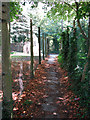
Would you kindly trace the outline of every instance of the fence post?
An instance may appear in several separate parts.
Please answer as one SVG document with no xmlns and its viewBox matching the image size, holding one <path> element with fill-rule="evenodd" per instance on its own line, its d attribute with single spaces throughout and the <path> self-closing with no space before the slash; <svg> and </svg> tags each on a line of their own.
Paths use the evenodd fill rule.
<svg viewBox="0 0 90 120">
<path fill-rule="evenodd" d="M 40 36 L 40 27 L 38 27 L 38 36 L 39 48 L 39 64 L 41 64 L 41 49 Z"/>
<path fill-rule="evenodd" d="M 31 67 L 30 65 L 31 71 L 31 78 L 35 77 L 34 76 L 33 67 L 34 60 L 33 62 L 33 37 L 32 33 L 33 35 L 32 30 L 32 19 L 30 19 L 30 36 L 31 48 Z"/>
</svg>

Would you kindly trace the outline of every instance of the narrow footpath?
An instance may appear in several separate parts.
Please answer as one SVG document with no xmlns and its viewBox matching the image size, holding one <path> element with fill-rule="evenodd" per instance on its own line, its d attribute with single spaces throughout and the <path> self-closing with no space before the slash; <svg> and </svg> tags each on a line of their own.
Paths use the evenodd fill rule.
<svg viewBox="0 0 90 120">
<path fill-rule="evenodd" d="M 61 74 L 59 73 L 58 72 L 57 66 L 56 63 L 56 56 L 58 56 L 53 54 L 51 55 L 50 56 L 47 62 L 46 63 L 45 72 L 46 70 L 47 80 L 45 82 L 45 90 L 46 90 L 45 92 L 46 96 L 43 100 L 42 108 L 44 112 L 44 114 L 43 118 L 68 118 L 68 115 L 67 106 L 66 106 L 59 100 L 63 99 L 63 97 L 65 90 L 62 89 L 65 89 L 61 87 L 60 78 L 61 78 Z"/>
<path fill-rule="evenodd" d="M 22 95 L 13 97 L 14 101 L 14 109 L 13 107 L 14 118 L 26 118 L 30 119 L 32 118 L 46 119 L 44 120 L 51 119 L 51 120 L 53 119 L 55 120 L 60 119 L 60 120 L 64 118 L 66 119 L 71 118 L 77 118 L 74 116 L 76 116 L 78 109 L 78 102 L 74 100 L 74 93 L 73 95 L 72 91 L 68 90 L 68 86 L 70 86 L 68 79 L 67 72 L 60 68 L 60 65 L 57 60 L 57 55 L 53 54 L 52 53 L 49 57 L 44 60 L 43 60 L 41 65 L 38 65 L 37 69 L 35 72 L 35 77 L 32 79 L 30 79 L 30 71 L 26 69 L 29 65 L 26 61 L 23 67 L 24 72 L 23 70 L 24 77 L 23 81 L 24 89 L 22 93 Z M 16 96 L 17 93 L 18 95 L 18 91 L 16 91 L 15 86 L 15 84 L 18 85 L 16 84 L 18 83 L 14 83 L 13 90 Z"/>
</svg>

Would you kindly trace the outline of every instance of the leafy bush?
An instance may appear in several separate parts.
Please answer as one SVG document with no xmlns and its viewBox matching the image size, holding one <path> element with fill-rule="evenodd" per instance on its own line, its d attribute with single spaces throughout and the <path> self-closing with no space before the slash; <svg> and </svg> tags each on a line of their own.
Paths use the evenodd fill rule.
<svg viewBox="0 0 90 120">
<path fill-rule="evenodd" d="M 61 63 L 61 67 L 64 67 L 62 68 L 67 69 L 69 77 L 70 78 L 69 81 L 71 85 L 68 89 L 73 91 L 77 97 L 79 97 L 80 98 L 79 103 L 80 107 L 82 108 L 79 115 L 80 115 L 81 118 L 84 118 L 85 116 L 89 116 L 89 111 L 88 113 L 89 109 L 90 102 L 89 91 L 90 90 L 89 87 L 88 66 L 87 67 L 85 73 L 85 77 L 83 81 L 81 81 L 82 79 L 82 75 L 84 68 L 84 67 L 87 62 L 87 50 L 86 41 L 82 36 L 79 29 L 77 28 L 76 34 L 74 33 L 73 32 L 73 28 L 70 32 L 69 30 L 69 34 L 70 35 L 67 35 L 68 33 L 67 31 L 63 32 L 61 37 L 62 43 L 62 48 L 61 52 L 58 57 L 58 62 Z M 69 45 L 67 41 L 67 40 L 69 40 Z M 69 37 L 70 38 L 66 37 L 69 36 Z M 83 116 L 82 114 L 83 112 Z M 77 36 L 79 37 L 76 37 Z"/>
</svg>

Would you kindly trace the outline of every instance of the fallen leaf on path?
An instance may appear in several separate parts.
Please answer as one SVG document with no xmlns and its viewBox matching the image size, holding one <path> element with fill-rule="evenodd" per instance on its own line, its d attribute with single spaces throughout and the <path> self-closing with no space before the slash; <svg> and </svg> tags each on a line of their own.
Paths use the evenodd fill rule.
<svg viewBox="0 0 90 120">
<path fill-rule="evenodd" d="M 60 102 L 61 101 L 57 101 L 56 104 L 59 104 Z"/>
<path fill-rule="evenodd" d="M 64 98 L 59 97 L 58 99 L 60 100 L 64 100 Z"/>
<path fill-rule="evenodd" d="M 45 95 L 42 97 L 45 98 L 49 96 Z"/>
<path fill-rule="evenodd" d="M 15 107 L 14 106 L 13 111 L 17 111 L 19 109 Z"/>
</svg>

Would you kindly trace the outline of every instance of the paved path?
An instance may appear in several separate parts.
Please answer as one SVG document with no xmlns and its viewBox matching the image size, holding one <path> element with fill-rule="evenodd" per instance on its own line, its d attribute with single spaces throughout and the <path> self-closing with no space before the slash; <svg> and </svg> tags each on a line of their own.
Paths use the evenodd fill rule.
<svg viewBox="0 0 90 120">
<path fill-rule="evenodd" d="M 53 119 L 60 118 L 66 118 L 67 116 L 67 114 L 63 113 L 62 110 L 65 109 L 66 109 L 64 105 L 64 108 L 63 109 L 61 108 L 60 107 L 57 103 L 58 99 L 63 96 L 62 95 L 62 94 L 59 88 L 60 88 L 60 80 L 58 78 L 58 73 L 54 61 L 57 55 L 50 55 L 49 59 L 48 59 L 47 63 L 49 66 L 50 67 L 46 68 L 47 74 L 47 80 L 45 86 L 47 98 L 46 96 L 43 101 L 42 108 L 44 112 L 43 118 L 47 118 L 45 119 L 49 118 L 50 119 L 55 118 Z M 59 77 L 60 79 L 60 76 Z"/>
</svg>

